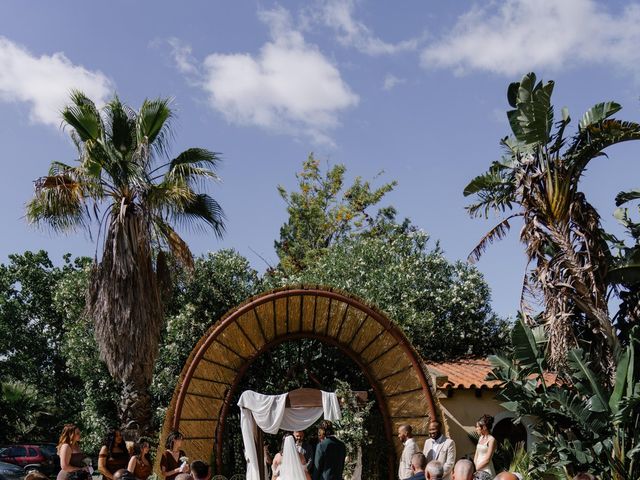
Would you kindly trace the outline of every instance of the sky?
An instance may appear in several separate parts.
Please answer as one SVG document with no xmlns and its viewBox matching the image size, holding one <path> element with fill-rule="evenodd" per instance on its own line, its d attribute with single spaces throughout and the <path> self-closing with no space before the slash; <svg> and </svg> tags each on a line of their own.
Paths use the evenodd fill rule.
<svg viewBox="0 0 640 480">
<path fill-rule="evenodd" d="M 499 140 L 508 134 L 506 88 L 529 71 L 556 83 L 553 100 L 557 108 L 568 107 L 576 125 L 583 112 L 597 102 L 613 100 L 624 105 L 617 117 L 640 122 L 640 2 L 573 0 L 498 0 L 482 2 L 451 2 L 347 0 L 311 1 L 153 1 L 65 2 L 6 0 L 0 3 L 0 220 L 1 229 L 0 262 L 6 262 L 9 254 L 44 248 L 58 264 L 64 253 L 94 256 L 97 247 L 86 231 L 62 236 L 35 229 L 24 220 L 24 206 L 33 194 L 33 181 L 47 172 L 50 161 L 74 162 L 76 150 L 61 125 L 59 113 L 73 88 L 81 89 L 100 105 L 115 94 L 135 108 L 146 98 L 171 97 L 176 111 L 174 153 L 196 145 L 221 153 L 220 182 L 209 191 L 225 209 L 227 232 L 221 241 L 208 234 L 181 231 L 196 255 L 224 248 L 236 248 L 259 271 L 277 263 L 273 244 L 286 217 L 285 206 L 277 191 L 278 184 L 292 190 L 296 184 L 295 174 L 311 151 L 324 165 L 345 164 L 349 180 L 358 175 L 378 185 L 397 179 L 398 185 L 381 203 L 395 205 L 400 218 L 408 217 L 440 244 L 449 260 L 463 260 L 499 218 L 471 219 L 464 208 L 470 202 L 461 195 L 466 184 L 501 156 Z M 620 232 L 612 216 L 616 192 L 640 187 L 639 145 L 625 144 L 609 149 L 609 157 L 593 161 L 580 186 L 611 231 Z M 510 236 L 492 246 L 477 265 L 491 287 L 493 308 L 502 316 L 513 316 L 518 308 L 525 258 L 518 236 L 519 225 L 515 222 Z"/>
</svg>

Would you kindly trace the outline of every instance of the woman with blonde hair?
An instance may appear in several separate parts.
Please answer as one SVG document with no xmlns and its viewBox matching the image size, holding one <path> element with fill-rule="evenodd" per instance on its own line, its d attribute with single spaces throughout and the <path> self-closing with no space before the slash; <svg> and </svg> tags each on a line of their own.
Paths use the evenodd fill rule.
<svg viewBox="0 0 640 480">
<path fill-rule="evenodd" d="M 65 480 L 70 473 L 80 470 L 88 470 L 84 463 L 84 454 L 80 451 L 79 443 L 81 436 L 80 429 L 74 424 L 66 424 L 63 429 L 58 442 L 57 448 L 57 452 L 60 459 L 60 465 L 61 469 L 57 476 L 57 480 Z"/>
</svg>

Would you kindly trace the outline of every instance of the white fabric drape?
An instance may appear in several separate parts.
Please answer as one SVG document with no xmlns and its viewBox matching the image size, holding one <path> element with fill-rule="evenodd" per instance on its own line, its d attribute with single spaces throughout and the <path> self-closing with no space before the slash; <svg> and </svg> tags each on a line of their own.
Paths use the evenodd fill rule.
<svg viewBox="0 0 640 480">
<path fill-rule="evenodd" d="M 286 480 L 306 480 L 305 468 L 300 457 L 301 456 L 296 447 L 295 440 L 292 435 L 288 435 L 285 440 L 282 457 L 282 462 L 280 469 L 279 478 Z"/>
<path fill-rule="evenodd" d="M 334 421 L 341 419 L 340 405 L 334 392 L 322 392 L 322 407 L 286 408 L 286 399 L 288 394 L 274 395 L 265 395 L 249 390 L 242 393 L 238 403 L 241 413 L 241 427 L 247 465 L 246 480 L 259 480 L 259 468 L 255 440 L 257 436 L 257 427 L 267 433 L 274 434 L 280 430 L 301 431 L 310 427 L 323 415 L 325 420 Z"/>
</svg>

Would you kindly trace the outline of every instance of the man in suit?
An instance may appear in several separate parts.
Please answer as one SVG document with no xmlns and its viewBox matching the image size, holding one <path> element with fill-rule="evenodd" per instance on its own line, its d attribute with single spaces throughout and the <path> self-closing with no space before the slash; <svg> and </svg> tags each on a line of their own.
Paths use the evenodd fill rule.
<svg viewBox="0 0 640 480">
<path fill-rule="evenodd" d="M 337 439 L 334 435 L 333 425 L 328 421 L 324 421 L 320 423 L 319 432 L 319 437 L 322 429 L 322 434 L 325 438 L 317 445 L 314 459 L 313 480 L 342 480 L 346 454 L 346 447 L 344 443 Z"/>
<path fill-rule="evenodd" d="M 429 437 L 425 442 L 423 452 L 428 462 L 437 461 L 442 464 L 444 471 L 444 480 L 450 480 L 456 457 L 456 451 L 454 441 L 442 434 L 442 428 L 440 422 L 436 421 L 432 421 L 429 425 Z"/>
<path fill-rule="evenodd" d="M 425 470 L 427 463 L 425 456 L 419 452 L 412 455 L 411 461 L 411 467 L 414 474 L 408 480 L 425 480 Z"/>
<path fill-rule="evenodd" d="M 304 431 L 294 431 L 293 435 L 295 439 L 296 443 L 296 450 L 304 456 L 305 460 L 305 467 L 308 472 L 312 473 L 314 464 L 314 460 L 313 458 L 314 452 L 312 447 L 309 443 L 305 441 L 305 436 Z"/>
<path fill-rule="evenodd" d="M 411 467 L 411 463 L 413 455 L 419 452 L 419 448 L 413 438 L 411 425 L 406 424 L 398 427 L 398 439 L 403 443 L 403 450 L 400 459 L 398 470 L 398 476 L 399 480 L 405 480 L 411 477 L 413 473 Z"/>
</svg>

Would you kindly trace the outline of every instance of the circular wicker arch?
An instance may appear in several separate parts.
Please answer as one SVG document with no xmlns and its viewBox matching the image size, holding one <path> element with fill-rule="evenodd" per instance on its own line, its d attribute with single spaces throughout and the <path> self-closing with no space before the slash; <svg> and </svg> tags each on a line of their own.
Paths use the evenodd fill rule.
<svg viewBox="0 0 640 480">
<path fill-rule="evenodd" d="M 184 449 L 191 458 L 210 459 L 214 450 L 219 471 L 226 417 L 239 384 L 253 361 L 284 342 L 304 338 L 313 338 L 337 347 L 359 366 L 374 391 L 384 424 L 387 441 L 395 445 L 389 456 L 389 478 L 395 478 L 395 457 L 403 447 L 394 434 L 400 424 L 412 424 L 419 445 L 426 438 L 429 418 L 436 418 L 436 409 L 425 366 L 401 330 L 383 314 L 354 296 L 322 287 L 301 286 L 269 292 L 254 298 L 229 312 L 209 329 L 196 345 L 183 369 L 166 416 L 162 434 L 162 446 L 170 430 L 180 430 L 184 437 Z"/>
</svg>

